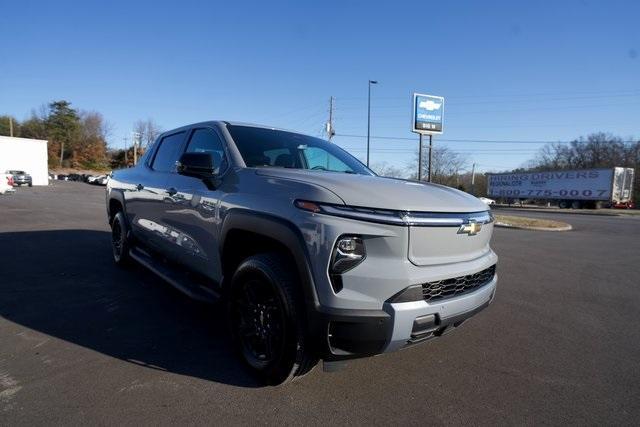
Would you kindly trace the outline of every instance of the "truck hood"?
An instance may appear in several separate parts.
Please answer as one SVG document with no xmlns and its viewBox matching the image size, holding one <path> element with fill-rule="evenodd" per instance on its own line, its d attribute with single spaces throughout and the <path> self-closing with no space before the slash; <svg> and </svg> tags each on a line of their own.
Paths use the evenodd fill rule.
<svg viewBox="0 0 640 427">
<path fill-rule="evenodd" d="M 396 210 L 435 212 L 474 212 L 485 211 L 489 208 L 477 198 L 458 190 L 444 186 L 392 178 L 332 172 L 277 168 L 262 168 L 255 171 L 258 175 L 298 181 L 314 184 L 323 187 L 339 196 L 346 205 L 352 206 Z"/>
</svg>

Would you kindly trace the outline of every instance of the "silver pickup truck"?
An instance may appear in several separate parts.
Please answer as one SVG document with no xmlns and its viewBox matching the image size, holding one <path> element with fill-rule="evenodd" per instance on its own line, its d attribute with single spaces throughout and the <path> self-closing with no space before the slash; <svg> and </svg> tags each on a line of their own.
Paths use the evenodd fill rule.
<svg viewBox="0 0 640 427">
<path fill-rule="evenodd" d="M 163 133 L 134 168 L 116 171 L 107 184 L 106 199 L 115 263 L 125 266 L 134 259 L 194 299 L 224 302 L 211 309 L 225 309 L 238 354 L 254 372 L 268 383 L 278 384 L 308 372 L 321 359 L 329 363 L 396 350 L 443 335 L 489 305 L 495 295 L 497 255 L 489 247 L 494 217 L 483 202 L 465 193 L 441 185 L 379 177 L 338 146 L 317 138 L 277 129 L 238 123 L 212 121 L 190 125 Z"/>
</svg>

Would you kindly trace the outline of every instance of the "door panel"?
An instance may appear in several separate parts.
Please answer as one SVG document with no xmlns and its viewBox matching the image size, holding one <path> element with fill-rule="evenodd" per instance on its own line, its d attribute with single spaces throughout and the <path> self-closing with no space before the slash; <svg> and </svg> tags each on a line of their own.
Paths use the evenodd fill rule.
<svg viewBox="0 0 640 427">
<path fill-rule="evenodd" d="M 172 250 L 176 260 L 194 270 L 216 281 L 220 281 L 221 275 L 218 242 L 218 236 L 220 221 L 218 210 L 218 205 L 221 195 L 220 191 L 206 189 L 206 185 L 199 179 L 175 174 L 170 179 L 170 183 L 177 191 L 167 206 L 162 220 L 165 225 L 175 231 Z"/>
<path fill-rule="evenodd" d="M 141 172 L 135 176 L 132 183 L 134 188 L 127 202 L 127 209 L 134 234 L 154 249 L 166 255 L 167 250 L 171 247 L 166 241 L 173 238 L 174 233 L 163 223 L 162 218 L 167 205 L 167 183 L 172 171 L 175 167 L 175 162 L 183 148 L 186 132 L 182 131 L 162 137 L 151 161 L 147 164 L 141 164 L 135 168 L 140 168 Z"/>
<path fill-rule="evenodd" d="M 221 190 L 208 188 L 202 179 L 171 173 L 167 184 L 168 188 L 173 195 L 167 197 L 167 203 L 162 220 L 164 224 L 173 231 L 172 248 L 172 255 L 182 264 L 218 282 L 222 277 L 218 243 L 218 239 L 220 220 L 218 210 L 219 204 L 222 194 Z M 185 152 L 206 152 L 212 155 L 217 174 L 223 174 L 228 167 L 226 153 L 223 140 L 213 128 L 200 128 L 192 131 Z"/>
</svg>

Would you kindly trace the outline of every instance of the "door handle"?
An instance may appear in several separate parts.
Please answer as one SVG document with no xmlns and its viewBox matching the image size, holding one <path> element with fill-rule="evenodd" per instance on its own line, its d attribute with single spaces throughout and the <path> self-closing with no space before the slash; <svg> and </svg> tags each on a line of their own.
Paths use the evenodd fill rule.
<svg viewBox="0 0 640 427">
<path fill-rule="evenodd" d="M 144 189 L 144 185 L 141 184 L 137 184 L 136 187 L 137 190 L 140 191 Z"/>
<path fill-rule="evenodd" d="M 175 195 L 178 191 L 174 188 L 172 187 L 168 189 L 167 188 L 167 193 L 171 196 Z"/>
</svg>

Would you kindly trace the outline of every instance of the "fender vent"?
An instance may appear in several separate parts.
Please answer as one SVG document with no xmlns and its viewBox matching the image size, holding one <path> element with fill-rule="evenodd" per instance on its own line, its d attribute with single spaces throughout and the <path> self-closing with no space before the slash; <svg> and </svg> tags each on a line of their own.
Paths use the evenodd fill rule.
<svg viewBox="0 0 640 427">
<path fill-rule="evenodd" d="M 462 295 L 473 291 L 489 283 L 495 276 L 496 264 L 486 269 L 476 273 L 464 276 L 436 281 L 422 284 L 423 296 L 424 300 L 429 302 L 446 299 Z"/>
</svg>

